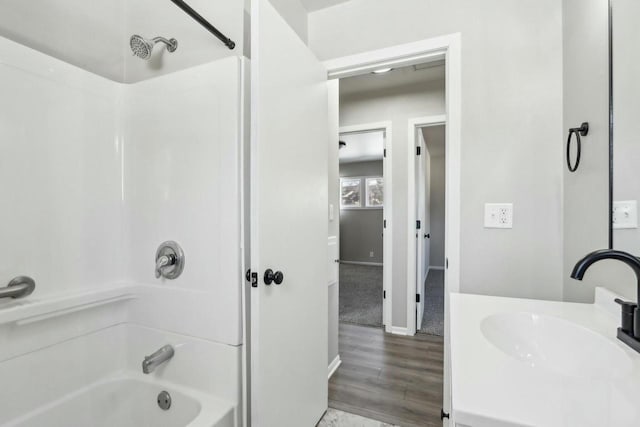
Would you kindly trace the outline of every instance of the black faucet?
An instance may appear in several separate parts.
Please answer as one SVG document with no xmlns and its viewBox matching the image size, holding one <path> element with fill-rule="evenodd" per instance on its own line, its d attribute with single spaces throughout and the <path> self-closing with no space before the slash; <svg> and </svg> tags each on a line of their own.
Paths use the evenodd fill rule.
<svg viewBox="0 0 640 427">
<path fill-rule="evenodd" d="M 611 259 L 620 261 L 631 267 L 635 273 L 637 281 L 638 302 L 640 302 L 640 259 L 626 252 L 616 250 L 605 249 L 592 252 L 588 254 L 576 263 L 571 274 L 571 277 L 578 280 L 582 280 L 587 269 L 596 262 L 606 259 Z M 640 311 L 637 303 L 629 302 L 618 299 L 614 301 L 622 306 L 622 320 L 621 327 L 618 328 L 617 337 L 626 344 L 638 352 L 640 352 Z"/>
</svg>

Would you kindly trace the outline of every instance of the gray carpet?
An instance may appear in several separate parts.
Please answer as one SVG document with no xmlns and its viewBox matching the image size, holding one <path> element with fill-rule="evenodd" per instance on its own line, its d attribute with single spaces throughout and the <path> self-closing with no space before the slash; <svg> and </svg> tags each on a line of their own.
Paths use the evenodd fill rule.
<svg viewBox="0 0 640 427">
<path fill-rule="evenodd" d="M 425 284 L 425 310 L 423 315 L 422 326 L 419 332 L 440 336 L 444 335 L 444 270 L 429 270 Z"/>
<path fill-rule="evenodd" d="M 341 264 L 339 278 L 339 321 L 344 322 L 353 323 L 361 325 L 374 326 L 382 326 L 382 305 L 383 283 L 383 266 L 369 266 L 346 264 Z"/>
</svg>

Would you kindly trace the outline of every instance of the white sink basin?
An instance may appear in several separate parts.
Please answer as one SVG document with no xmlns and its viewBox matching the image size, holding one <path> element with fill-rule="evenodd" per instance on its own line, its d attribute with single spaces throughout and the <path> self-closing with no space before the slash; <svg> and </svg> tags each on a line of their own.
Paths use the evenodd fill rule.
<svg viewBox="0 0 640 427">
<path fill-rule="evenodd" d="M 484 318 L 481 323 L 481 330 L 485 338 L 504 353 L 534 368 L 546 369 L 566 376 L 601 379 L 616 379 L 626 375 L 632 370 L 632 363 L 627 354 L 606 338 L 580 325 L 555 317 L 526 312 L 494 314 Z"/>
</svg>

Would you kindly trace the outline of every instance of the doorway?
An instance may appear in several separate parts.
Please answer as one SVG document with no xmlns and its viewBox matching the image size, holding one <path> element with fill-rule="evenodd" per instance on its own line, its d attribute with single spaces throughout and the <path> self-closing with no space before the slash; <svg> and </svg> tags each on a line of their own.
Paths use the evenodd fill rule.
<svg viewBox="0 0 640 427">
<path fill-rule="evenodd" d="M 406 195 L 409 188 L 405 185 L 394 188 L 388 179 L 393 176 L 396 182 L 405 183 L 408 171 L 403 150 L 413 151 L 415 141 L 409 138 L 407 125 L 417 112 L 443 114 L 445 104 L 446 68 L 443 59 L 426 64 L 418 64 L 339 80 L 339 132 L 340 217 L 339 332 L 338 347 L 341 364 L 331 376 L 329 387 L 329 404 L 332 408 L 345 409 L 380 420 L 402 425 L 422 419 L 436 421 L 442 401 L 442 376 L 420 376 L 420 370 L 442 371 L 442 351 L 443 345 L 442 332 L 439 337 L 406 336 L 399 339 L 394 335 L 412 335 L 402 321 L 407 318 L 406 309 L 413 309 L 415 329 L 415 308 L 406 304 L 406 293 L 411 292 L 405 277 L 407 253 L 394 254 L 395 260 L 391 265 L 386 262 L 388 245 L 381 255 L 371 238 L 387 238 L 390 225 L 404 232 L 407 215 Z M 370 312 L 369 294 L 376 303 L 384 296 L 378 279 L 382 273 L 394 278 L 386 292 L 387 299 L 393 299 L 392 307 L 396 317 L 388 316 L 384 331 L 361 326 L 381 326 L 380 323 L 363 320 Z M 413 361 L 409 370 L 416 381 L 384 381 L 376 375 L 382 372 L 394 375 L 394 366 L 409 358 Z M 370 120 L 388 120 L 394 131 L 394 142 L 375 124 L 356 124 Z M 373 204 L 371 186 L 383 184 L 380 200 Z M 383 163 L 392 164 L 394 160 L 398 166 L 392 175 L 385 169 L 381 180 L 380 173 Z M 406 347 L 416 349 L 414 354 L 402 353 L 394 360 L 388 355 Z M 353 394 L 354 388 L 369 388 L 376 396 Z M 395 387 L 405 391 L 411 390 L 410 394 L 385 393 L 386 387 Z M 374 368 L 370 374 L 360 375 L 365 367 Z M 393 209 L 398 219 L 390 221 L 388 215 Z M 401 232 L 395 239 L 404 241 L 408 237 Z M 429 389 L 429 397 L 416 395 Z M 376 256 L 383 255 L 384 261 L 381 266 Z M 422 155 L 426 155 L 426 144 L 423 140 Z M 439 124 L 444 122 L 444 115 L 438 115 Z M 411 135 L 418 135 L 417 130 L 411 127 Z M 419 125 L 436 124 L 432 120 Z M 423 176 L 425 168 L 416 168 Z M 379 407 L 389 408 L 380 414 Z M 394 197 L 389 199 L 391 188 Z M 382 228 L 386 218 L 387 228 Z"/>
<path fill-rule="evenodd" d="M 459 290 L 459 250 L 460 110 L 460 39 L 458 34 L 335 59 L 325 62 L 330 81 L 348 77 L 368 75 L 377 70 L 400 68 L 438 61 L 446 61 L 446 74 L 444 113 L 441 117 L 441 124 L 446 120 L 446 202 L 446 228 L 445 251 L 448 269 L 444 270 L 444 319 L 447 318 L 448 294 Z M 339 369 L 330 369 L 329 397 L 331 406 L 336 407 L 343 405 L 351 411 L 373 416 L 372 409 L 388 403 L 384 394 L 366 393 L 370 405 L 365 405 L 361 396 L 353 396 L 350 391 L 359 386 L 353 375 L 360 371 L 359 366 L 364 362 L 370 369 L 374 363 L 378 373 L 392 369 L 383 355 L 386 345 L 392 352 L 394 345 L 419 345 L 415 340 L 432 339 L 434 351 L 439 352 L 444 371 L 440 378 L 432 378 L 439 384 L 434 386 L 442 391 L 441 398 L 434 394 L 427 402 L 420 398 L 420 408 L 433 405 L 433 414 L 439 421 L 439 407 L 443 408 L 447 413 L 450 405 L 448 343 L 448 323 L 444 323 L 444 337 L 421 334 L 415 337 L 417 322 L 415 291 L 418 287 L 416 278 L 410 283 L 407 269 L 398 281 L 405 290 L 398 294 L 399 300 L 391 304 L 394 292 L 388 289 L 386 303 L 389 309 L 384 315 L 390 320 L 375 341 L 384 345 L 378 349 L 355 343 L 365 332 L 361 327 L 344 324 L 339 324 L 339 354 L 336 359 L 343 358 Z M 396 232 L 406 237 L 407 205 L 395 210 L 403 217 L 387 223 L 386 234 L 396 226 Z M 387 150 L 387 156 L 395 151 L 401 153 L 399 163 L 401 170 L 406 167 L 410 181 L 411 187 L 407 199 L 415 190 L 414 163 L 405 164 L 404 146 L 394 150 Z M 407 409 L 408 402 L 403 398 L 394 402 L 393 408 Z M 405 145 L 408 137 L 402 138 L 408 122 L 406 118 L 398 131 L 403 141 L 400 145 Z M 403 258 L 400 268 L 406 268 L 407 255 L 414 252 L 401 250 L 398 255 Z M 415 356 L 417 364 L 433 359 L 423 352 Z M 363 375 L 362 386 L 367 389 L 375 379 Z M 343 84 L 342 79 L 338 84 L 333 84 L 336 101 Z M 430 386 L 426 384 L 418 388 L 424 391 Z M 329 361 L 335 356 L 330 350 Z M 392 273 L 385 268 L 385 276 Z M 401 311 L 393 315 L 391 309 Z M 367 118 L 361 117 L 361 122 L 366 122 Z M 408 335 L 411 337 L 399 337 L 395 335 Z M 338 115 L 343 119 L 343 111 Z M 394 273 L 393 280 L 398 280 Z M 407 389 L 413 386 L 406 384 Z"/>
<path fill-rule="evenodd" d="M 415 238 L 413 247 L 415 256 L 413 265 L 409 262 L 409 268 L 415 268 L 415 272 L 409 276 L 415 283 L 416 294 L 415 305 L 416 332 L 440 336 L 444 336 L 444 271 L 446 262 L 444 248 L 446 232 L 445 206 L 446 198 L 446 125 L 444 116 L 434 116 L 409 120 L 410 137 L 415 141 L 414 170 L 414 189 L 413 208 L 410 200 L 409 211 L 415 213 L 415 230 L 410 231 L 409 239 Z"/>
<path fill-rule="evenodd" d="M 385 324 L 384 313 L 384 271 L 385 175 L 385 161 L 386 127 L 377 129 L 374 124 L 371 129 L 357 130 L 352 129 L 340 133 L 339 147 L 340 205 L 340 262 L 339 281 L 341 290 L 339 296 L 339 321 L 366 326 L 381 327 Z"/>
</svg>

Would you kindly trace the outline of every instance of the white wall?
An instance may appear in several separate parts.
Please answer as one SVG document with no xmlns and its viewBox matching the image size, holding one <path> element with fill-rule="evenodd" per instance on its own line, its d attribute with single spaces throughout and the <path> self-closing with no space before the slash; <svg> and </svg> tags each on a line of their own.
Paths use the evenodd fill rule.
<svg viewBox="0 0 640 427">
<path fill-rule="evenodd" d="M 406 234 L 400 231 L 407 229 L 407 153 L 407 121 L 411 118 L 444 114 L 445 108 L 443 79 L 431 81 L 377 91 L 369 91 L 340 96 L 340 126 L 346 126 L 385 121 L 392 121 L 393 169 L 393 206 L 387 208 L 393 210 L 394 221 L 392 274 L 393 278 L 392 301 L 392 326 L 406 327 L 407 280 L 406 275 L 407 266 L 406 261 L 407 253 Z M 341 89 L 350 84 L 349 81 L 342 81 Z"/>
<path fill-rule="evenodd" d="M 484 1 L 464 0 L 441 1 L 407 0 L 400 2 L 380 0 L 353 0 L 347 3 L 312 13 L 309 17 L 309 43 L 320 59 L 328 59 L 451 33 L 461 33 L 462 59 L 461 280 L 461 290 L 466 292 L 559 300 L 562 296 L 562 164 L 563 160 L 562 103 L 562 3 L 554 0 L 527 0 L 523 1 L 489 0 Z M 484 202 L 513 202 L 515 211 L 512 231 L 483 229 L 483 206 Z M 394 156 L 400 162 L 407 157 L 406 138 L 394 131 Z M 394 261 L 402 259 L 406 246 L 406 237 L 399 235 L 394 244 Z M 394 211 L 396 229 L 405 229 L 401 214 Z M 394 305 L 394 324 L 404 325 L 401 315 Z M 394 301 L 403 305 L 407 298 L 394 292 Z M 394 192 L 404 203 L 406 195 L 394 188 Z M 402 170 L 402 164 L 394 161 L 394 170 Z M 402 280 L 404 276 L 394 274 L 394 280 Z M 393 178 L 400 185 L 406 180 Z"/>
<path fill-rule="evenodd" d="M 241 306 L 239 278 L 243 276 L 240 263 L 240 147 L 239 143 L 240 59 L 227 58 L 207 64 L 127 86 L 124 99 L 124 160 L 125 258 L 127 280 L 160 286 L 163 294 L 155 304 L 165 304 L 167 310 L 154 309 L 159 323 L 174 331 L 180 322 L 167 315 L 167 311 L 200 319 L 200 324 L 184 324 L 180 332 L 235 345 L 242 344 L 240 321 Z M 185 252 L 186 262 L 183 274 L 175 280 L 158 279 L 154 277 L 154 257 L 159 244 L 168 239 L 179 243 Z"/>
<path fill-rule="evenodd" d="M 308 14 L 306 9 L 299 0 L 269 0 L 276 10 L 296 33 L 305 44 L 308 42 Z M 245 57 L 251 58 L 250 32 L 251 10 L 251 0 L 244 0 L 244 44 L 243 48 Z"/>
<path fill-rule="evenodd" d="M 274 7 L 285 20 L 304 42 L 306 44 L 308 40 L 308 16 L 307 11 L 299 0 L 270 0 L 270 1 Z"/>
<path fill-rule="evenodd" d="M 4 286 L 12 278 L 19 275 L 33 276 L 37 284 L 35 296 L 41 297 L 68 290 L 105 285 L 122 279 L 125 270 L 122 262 L 121 170 L 122 141 L 117 138 L 118 122 L 116 107 L 121 94 L 120 87 L 115 83 L 7 40 L 0 37 L 0 90 L 2 94 L 0 101 L 0 177 L 5 208 L 0 211 L 0 233 L 3 243 L 0 253 L 0 286 Z"/>
<path fill-rule="evenodd" d="M 430 161 L 430 168 L 428 178 L 430 182 L 430 201 L 429 205 L 430 213 L 430 226 L 429 230 L 430 236 L 430 254 L 429 267 L 444 267 L 445 253 L 444 247 L 445 237 L 445 157 L 441 155 L 439 156 L 431 156 Z"/>
<path fill-rule="evenodd" d="M 3 210 L 0 227 L 6 243 L 0 267 L 3 282 L 22 274 L 33 276 L 37 283 L 37 296 L 126 282 L 156 284 L 171 288 L 201 292 L 191 298 L 197 301 L 205 290 L 218 307 L 216 313 L 227 325 L 225 335 L 211 338 L 236 345 L 241 343 L 239 328 L 240 297 L 237 283 L 240 272 L 239 149 L 238 143 L 240 79 L 239 59 L 231 58 L 132 85 L 118 84 L 0 38 L 0 52 L 5 62 L 0 68 L 3 93 L 1 134 L 3 146 L 1 175 L 7 185 L 2 195 L 13 208 Z M 188 255 L 183 276 L 173 281 L 156 280 L 154 276 L 154 257 L 158 245 L 165 240 L 177 240 Z"/>
</svg>

